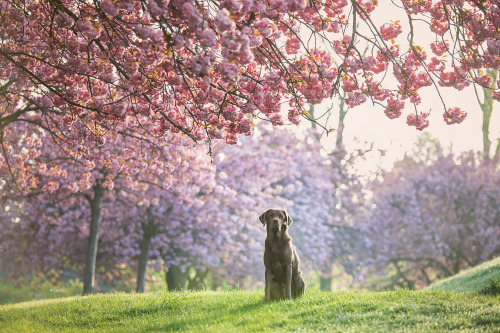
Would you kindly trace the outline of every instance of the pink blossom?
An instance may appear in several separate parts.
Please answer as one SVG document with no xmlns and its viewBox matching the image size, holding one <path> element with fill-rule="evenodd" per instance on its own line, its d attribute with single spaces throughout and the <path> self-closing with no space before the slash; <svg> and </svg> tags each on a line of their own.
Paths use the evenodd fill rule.
<svg viewBox="0 0 500 333">
<path fill-rule="evenodd" d="M 202 21 L 202 17 L 199 11 L 195 8 L 191 2 L 192 1 L 186 1 L 183 5 L 182 7 L 182 11 L 187 20 L 192 24 L 196 24 Z"/>
<path fill-rule="evenodd" d="M 249 46 L 250 48 L 254 48 L 259 46 L 261 45 L 263 41 L 261 36 L 253 35 L 253 34 L 249 36 Z"/>
<path fill-rule="evenodd" d="M 384 112 L 388 118 L 393 119 L 398 118 L 401 114 L 405 104 L 402 100 L 391 97 L 387 101 L 387 107 Z"/>
<path fill-rule="evenodd" d="M 242 10 L 242 3 L 238 0 L 225 0 L 221 2 L 221 7 L 224 7 L 228 9 L 232 13 L 240 11 L 241 8 Z M 247 7 L 248 9 L 250 8 L 248 7 Z"/>
<path fill-rule="evenodd" d="M 370 71 L 376 62 L 376 60 L 373 56 L 369 56 L 364 58 L 363 57 L 362 64 L 362 69 L 366 71 Z"/>
<path fill-rule="evenodd" d="M 228 31 L 231 31 L 235 29 L 235 24 L 233 20 L 231 18 L 229 13 L 226 9 L 223 9 L 219 10 L 214 20 L 214 23 L 218 32 L 221 33 Z"/>
<path fill-rule="evenodd" d="M 431 31 L 441 36 L 443 35 L 448 28 L 448 22 L 445 20 L 434 20 L 433 18 L 431 26 Z"/>
<path fill-rule="evenodd" d="M 487 43 L 488 50 L 491 54 L 498 55 L 500 54 L 500 40 L 495 40 L 488 37 L 486 41 Z"/>
<path fill-rule="evenodd" d="M 77 183 L 75 182 L 71 182 L 68 187 L 68 188 L 71 193 L 75 193 L 79 191 L 79 188 Z"/>
<path fill-rule="evenodd" d="M 156 17 L 159 16 L 163 15 L 167 13 L 167 11 L 160 7 L 158 3 L 154 0 L 148 0 L 147 7 L 152 16 Z"/>
<path fill-rule="evenodd" d="M 445 112 L 443 113 L 443 117 L 445 121 L 448 125 L 455 124 L 459 124 L 466 118 L 467 114 L 467 112 L 462 110 L 458 107 L 453 107 L 455 108 L 450 108 Z"/>
<path fill-rule="evenodd" d="M 287 8 L 288 11 L 290 12 L 294 12 L 303 10 L 306 8 L 307 4 L 305 0 L 289 0 L 285 1 Z"/>
<path fill-rule="evenodd" d="M 50 181 L 42 187 L 42 190 L 50 194 L 54 193 L 59 188 L 59 184 L 58 183 L 54 181 Z"/>
<path fill-rule="evenodd" d="M 36 171 L 41 174 L 43 175 L 44 174 L 47 172 L 47 165 L 44 163 L 38 163 L 38 166 Z"/>
<path fill-rule="evenodd" d="M 444 53 L 448 51 L 448 43 L 446 43 L 446 44 L 441 41 L 437 41 L 439 42 L 434 42 L 430 44 L 432 52 L 438 56 L 442 56 Z"/>
<path fill-rule="evenodd" d="M 386 23 L 380 27 L 380 33 L 383 39 L 387 41 L 394 39 L 402 32 L 402 28 L 400 24 L 398 23 L 394 23 L 388 24 Z"/>
<path fill-rule="evenodd" d="M 236 64 L 223 61 L 224 62 L 221 62 L 219 66 L 219 70 L 221 75 L 221 78 L 226 82 L 231 83 L 236 81 L 240 72 L 238 67 Z"/>
<path fill-rule="evenodd" d="M 432 57 L 431 59 L 431 63 L 428 64 L 428 70 L 432 72 L 433 71 L 442 72 L 445 68 L 445 66 L 443 62 L 439 59 L 435 57 Z"/>
<path fill-rule="evenodd" d="M 266 38 L 271 36 L 273 32 L 273 27 L 270 20 L 268 18 L 264 18 L 254 23 L 254 27 L 259 33 L 262 37 Z"/>
<path fill-rule="evenodd" d="M 200 37 L 202 40 L 201 44 L 204 46 L 209 47 L 211 47 L 215 45 L 216 43 L 216 34 L 212 29 L 208 28 L 204 30 L 203 31 L 200 35 Z"/>
<path fill-rule="evenodd" d="M 288 118 L 290 122 L 296 125 L 298 125 L 300 122 L 300 114 L 298 110 L 296 109 L 290 109 L 288 113 Z"/>
<path fill-rule="evenodd" d="M 282 125 L 283 123 L 282 119 L 280 115 L 276 113 L 273 113 L 269 118 L 271 122 L 273 125 L 274 126 Z"/>
<path fill-rule="evenodd" d="M 366 95 L 361 92 L 357 91 L 353 92 L 349 92 L 347 93 L 348 97 L 346 101 L 346 102 L 350 107 L 354 107 L 362 104 L 367 101 Z"/>
<path fill-rule="evenodd" d="M 61 12 L 63 13 L 58 14 L 56 20 L 57 23 L 62 27 L 69 27 L 73 26 L 74 22 L 74 21 L 67 13 Z"/>
<path fill-rule="evenodd" d="M 115 185 L 113 181 L 114 180 L 108 179 L 103 183 L 103 187 L 108 189 L 109 190 L 113 190 L 113 189 Z"/>
<path fill-rule="evenodd" d="M 421 113 L 413 114 L 413 113 L 408 115 L 407 118 L 407 124 L 410 126 L 414 126 L 420 131 L 421 131 L 429 125 L 429 121 L 430 120 L 426 119 L 429 114 L 420 112 Z"/>
<path fill-rule="evenodd" d="M 252 123 L 250 119 L 248 118 L 247 118 L 240 120 L 236 128 L 237 132 L 240 133 L 247 135 L 250 135 L 252 131 Z"/>
<path fill-rule="evenodd" d="M 493 78 L 489 75 L 481 75 L 474 79 L 480 85 L 484 87 L 489 88 L 493 82 Z"/>
<path fill-rule="evenodd" d="M 100 5 L 102 10 L 107 14 L 113 17 L 114 16 L 118 15 L 119 11 L 118 7 L 111 1 L 113 0 L 103 0 Z"/>
<path fill-rule="evenodd" d="M 443 4 L 448 5 L 453 5 L 461 7 L 464 5 L 464 0 L 442 0 Z"/>
</svg>

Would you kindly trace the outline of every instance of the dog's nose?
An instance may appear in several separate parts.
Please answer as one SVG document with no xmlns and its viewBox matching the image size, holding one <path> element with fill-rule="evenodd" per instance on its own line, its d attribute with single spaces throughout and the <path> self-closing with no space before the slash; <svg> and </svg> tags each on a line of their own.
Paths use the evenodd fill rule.
<svg viewBox="0 0 500 333">
<path fill-rule="evenodd" d="M 279 221 L 276 217 L 276 219 L 273 219 L 273 223 L 279 223 Z"/>
</svg>

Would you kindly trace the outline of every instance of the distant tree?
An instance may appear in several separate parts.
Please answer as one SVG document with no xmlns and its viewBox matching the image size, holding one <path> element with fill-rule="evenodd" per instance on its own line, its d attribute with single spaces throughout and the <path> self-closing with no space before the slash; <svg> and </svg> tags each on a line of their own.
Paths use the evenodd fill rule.
<svg viewBox="0 0 500 333">
<path fill-rule="evenodd" d="M 351 244 L 355 242 L 354 217 L 360 206 L 364 205 L 362 185 L 350 164 L 355 157 L 350 155 L 342 159 L 325 154 L 317 138 L 318 132 L 312 129 L 300 135 L 287 130 L 259 127 L 254 136 L 245 138 L 240 145 L 224 147 L 220 150 L 216 149 L 216 166 L 228 181 L 227 185 L 234 189 L 241 203 L 236 205 L 235 213 L 246 225 L 244 231 L 250 238 L 242 242 L 243 249 L 242 256 L 252 257 L 252 261 L 237 261 L 233 264 L 242 269 L 236 271 L 245 272 L 245 267 L 255 267 L 261 279 L 263 272 L 262 257 L 263 251 L 264 229 L 258 221 L 258 216 L 270 207 L 281 207 L 288 210 L 294 221 L 290 231 L 303 263 L 309 270 L 314 269 L 329 277 L 333 262 L 348 267 L 352 265 L 349 255 L 352 251 Z"/>
<path fill-rule="evenodd" d="M 494 166 L 484 161 L 481 155 L 470 152 L 455 156 L 439 151 L 436 159 L 427 164 L 417 164 L 411 158 L 401 162 L 394 170 L 383 173 L 380 179 L 372 184 L 374 194 L 373 209 L 364 222 L 363 228 L 367 236 L 368 246 L 366 254 L 368 267 L 380 275 L 388 269 L 394 271 L 393 283 L 400 283 L 410 287 L 420 287 L 428 284 L 438 278 L 452 275 L 464 268 L 476 265 L 500 254 L 500 179 L 498 171 Z"/>
<path fill-rule="evenodd" d="M 83 278 L 84 284 L 83 294 L 92 292 L 103 203 L 108 193 L 117 188 L 143 192 L 150 186 L 169 188 L 175 178 L 173 172 L 182 167 L 183 157 L 189 155 L 195 145 L 191 140 L 178 134 L 169 133 L 157 138 L 146 136 L 134 131 L 133 128 L 141 128 L 140 117 L 128 117 L 129 129 L 119 133 L 110 131 L 97 138 L 88 132 L 88 128 L 81 126 L 72 128 L 64 123 L 58 124 L 59 128 L 65 128 L 64 137 L 54 137 L 52 131 L 41 128 L 31 127 L 35 131 L 27 133 L 4 129 L 4 162 L 3 166 L 7 173 L 2 173 L 1 177 L 10 190 L 4 195 L 18 197 L 21 209 L 26 211 L 26 217 L 37 216 L 44 208 L 57 207 L 59 201 L 71 196 L 82 196 L 90 206 L 82 205 L 82 209 L 89 209 L 88 220 L 88 241 Z M 28 203 L 32 196 L 39 196 L 36 206 Z M 12 162 L 19 166 L 15 170 L 11 168 Z M 39 211 L 30 216 L 30 209 Z M 67 212 L 67 217 L 71 219 L 71 212 Z M 198 158 L 203 158 L 202 154 L 198 152 Z M 31 223 L 44 223 L 40 220 Z"/>
</svg>

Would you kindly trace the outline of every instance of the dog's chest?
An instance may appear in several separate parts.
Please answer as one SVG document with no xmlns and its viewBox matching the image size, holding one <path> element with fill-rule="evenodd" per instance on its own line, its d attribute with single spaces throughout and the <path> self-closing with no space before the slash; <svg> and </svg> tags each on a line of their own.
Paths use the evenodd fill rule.
<svg viewBox="0 0 500 333">
<path fill-rule="evenodd" d="M 292 264 L 291 262 L 291 258 L 288 247 L 277 244 L 271 244 L 267 249 L 269 256 L 269 261 L 270 267 L 273 277 L 274 281 L 280 281 L 285 279 L 286 273 L 286 267 Z"/>
</svg>

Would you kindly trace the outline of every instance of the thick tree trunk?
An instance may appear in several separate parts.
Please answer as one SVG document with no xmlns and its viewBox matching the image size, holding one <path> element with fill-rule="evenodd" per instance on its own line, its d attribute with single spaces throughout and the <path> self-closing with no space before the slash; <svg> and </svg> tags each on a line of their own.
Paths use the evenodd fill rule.
<svg viewBox="0 0 500 333">
<path fill-rule="evenodd" d="M 91 208 L 91 217 L 89 235 L 87 249 L 86 262 L 84 270 L 83 283 L 83 295 L 91 294 L 94 290 L 95 267 L 98 242 L 102 198 L 104 193 L 104 189 L 100 183 L 97 183 L 93 188 L 94 194 L 93 198 L 88 197 Z"/>
<path fill-rule="evenodd" d="M 320 277 L 320 290 L 329 291 L 333 290 L 332 289 L 332 279 L 330 278 L 325 278 L 321 276 Z"/>
<path fill-rule="evenodd" d="M 167 286 L 169 291 L 181 290 L 185 288 L 186 283 L 187 279 L 187 273 L 183 273 L 178 266 L 171 266 L 166 273 L 166 278 Z"/>
<path fill-rule="evenodd" d="M 136 292 L 144 292 L 145 286 L 145 280 L 147 265 L 149 257 L 149 251 L 151 243 L 151 240 L 154 235 L 154 217 L 150 209 L 148 207 L 147 214 L 147 222 L 142 225 L 143 231 L 143 236 L 140 245 L 141 250 L 139 259 L 137 281 Z"/>
<path fill-rule="evenodd" d="M 195 278 L 189 279 L 187 289 L 190 290 L 201 290 L 205 288 L 205 286 L 204 281 L 207 276 L 209 272 L 209 270 L 204 270 L 202 271 L 196 270 L 196 273 L 194 277 Z"/>
</svg>

